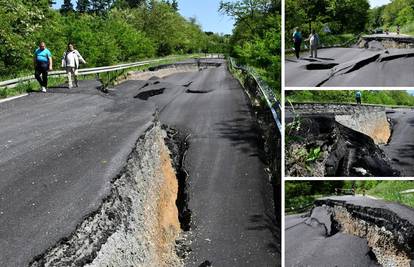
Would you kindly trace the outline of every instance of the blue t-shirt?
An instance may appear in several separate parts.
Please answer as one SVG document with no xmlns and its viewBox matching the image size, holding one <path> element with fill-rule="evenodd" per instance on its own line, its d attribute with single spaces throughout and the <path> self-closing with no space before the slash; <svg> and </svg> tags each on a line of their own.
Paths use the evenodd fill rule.
<svg viewBox="0 0 414 267">
<path fill-rule="evenodd" d="M 361 93 L 362 92 L 358 91 L 356 93 L 356 98 L 361 98 Z"/>
<path fill-rule="evenodd" d="M 38 48 L 37 48 L 34 54 L 35 54 L 36 58 L 36 61 L 41 62 L 47 62 L 50 60 L 48 59 L 52 57 L 52 55 L 51 53 L 46 47 L 43 51 Z"/>
<path fill-rule="evenodd" d="M 294 41 L 295 42 L 301 42 L 302 40 L 302 36 L 300 32 L 295 31 L 293 35 Z"/>
</svg>

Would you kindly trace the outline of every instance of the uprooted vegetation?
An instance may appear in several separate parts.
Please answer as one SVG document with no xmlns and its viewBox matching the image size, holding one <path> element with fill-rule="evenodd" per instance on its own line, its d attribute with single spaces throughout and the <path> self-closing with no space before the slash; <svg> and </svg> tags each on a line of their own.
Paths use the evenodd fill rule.
<svg viewBox="0 0 414 267">
<path fill-rule="evenodd" d="M 287 176 L 337 176 L 397 176 L 399 173 L 391 167 L 390 163 L 381 149 L 374 143 L 373 139 L 366 135 L 344 126 L 336 121 L 333 116 L 325 115 L 318 115 L 303 117 L 297 115 L 292 119 L 287 120 L 286 135 L 286 172 Z"/>
<path fill-rule="evenodd" d="M 187 214 L 185 207 L 186 200 L 181 197 L 183 181 L 177 178 L 181 176 L 182 163 L 176 163 L 182 158 L 181 154 L 182 150 L 177 150 L 171 155 L 166 143 L 175 143 L 171 138 L 171 130 L 168 135 L 157 122 L 138 140 L 122 172 L 111 183 L 111 190 L 108 196 L 103 201 L 99 209 L 86 217 L 69 237 L 65 237 L 31 262 L 30 266 L 182 266 L 181 257 L 185 256 L 182 251 L 187 247 L 175 243 L 182 238 L 183 214 Z M 173 167 L 181 166 L 177 173 Z M 183 203 L 177 208 L 178 203 Z"/>
</svg>

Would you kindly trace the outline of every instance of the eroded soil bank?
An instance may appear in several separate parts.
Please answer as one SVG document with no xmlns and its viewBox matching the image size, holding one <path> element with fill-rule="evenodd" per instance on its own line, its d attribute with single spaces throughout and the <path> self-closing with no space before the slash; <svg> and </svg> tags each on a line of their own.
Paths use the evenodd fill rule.
<svg viewBox="0 0 414 267">
<path fill-rule="evenodd" d="M 335 121 L 334 116 L 324 115 L 316 115 L 301 118 L 293 123 L 286 132 L 288 146 L 286 148 L 286 168 L 288 176 L 394 176 L 398 176 L 399 172 L 392 167 L 390 160 L 386 157 L 384 153 L 375 143 L 373 139 L 367 135 L 351 129 Z"/>
<path fill-rule="evenodd" d="M 332 236 L 339 232 L 365 239 L 374 259 L 383 266 L 411 266 L 413 250 L 414 246 L 413 242 L 414 238 L 414 226 L 407 220 L 402 218 L 392 211 L 387 209 L 362 206 L 349 203 L 345 201 L 337 200 L 325 199 L 315 201 L 315 206 L 310 215 L 309 220 L 313 219 L 324 225 L 327 230 L 325 236 Z"/>
<path fill-rule="evenodd" d="M 137 142 L 135 147 L 121 173 L 112 182 L 110 195 L 103 202 L 99 209 L 85 218 L 72 235 L 63 239 L 31 262 L 31 266 L 182 266 L 182 262 L 176 252 L 175 242 L 181 232 L 177 206 L 178 182 L 169 151 L 163 139 L 168 136 L 158 123 L 154 123 Z"/>
</svg>

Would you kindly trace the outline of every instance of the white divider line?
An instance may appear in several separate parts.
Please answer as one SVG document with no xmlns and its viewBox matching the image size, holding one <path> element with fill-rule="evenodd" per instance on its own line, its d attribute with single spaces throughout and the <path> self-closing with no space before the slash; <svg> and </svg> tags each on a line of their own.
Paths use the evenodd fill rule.
<svg viewBox="0 0 414 267">
<path fill-rule="evenodd" d="M 9 97 L 4 99 L 0 99 L 0 103 L 2 103 L 16 99 L 29 95 L 26 93 L 25 94 L 17 95 L 18 96 Z"/>
</svg>

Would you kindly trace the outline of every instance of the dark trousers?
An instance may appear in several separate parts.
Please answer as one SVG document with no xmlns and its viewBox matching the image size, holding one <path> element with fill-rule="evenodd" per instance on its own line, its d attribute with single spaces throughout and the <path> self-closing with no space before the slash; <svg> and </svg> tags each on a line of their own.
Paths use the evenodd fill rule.
<svg viewBox="0 0 414 267">
<path fill-rule="evenodd" d="M 301 42 L 295 42 L 294 44 L 295 52 L 297 59 L 299 59 L 300 55 L 299 56 L 301 47 Z"/>
<path fill-rule="evenodd" d="M 37 62 L 35 69 L 35 77 L 38 82 L 39 82 L 40 86 L 47 87 L 48 81 L 48 74 L 49 66 L 47 62 Z"/>
<path fill-rule="evenodd" d="M 356 97 L 356 100 L 357 104 L 361 104 L 361 98 L 360 97 Z"/>
</svg>

